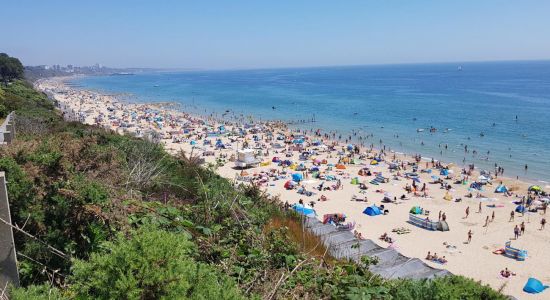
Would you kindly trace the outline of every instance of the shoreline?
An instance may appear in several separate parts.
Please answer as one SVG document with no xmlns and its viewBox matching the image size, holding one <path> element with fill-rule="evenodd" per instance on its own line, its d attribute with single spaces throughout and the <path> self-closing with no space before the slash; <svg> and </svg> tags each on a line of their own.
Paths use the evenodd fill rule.
<svg viewBox="0 0 550 300">
<path fill-rule="evenodd" d="M 105 80 L 92 77 L 88 80 L 73 80 L 84 86 L 94 86 L 93 91 L 105 94 L 133 92 L 133 95 L 117 97 L 121 100 L 133 103 L 147 103 L 177 99 L 183 111 L 206 118 L 215 117 L 228 121 L 234 121 L 240 116 L 253 114 L 255 120 L 282 120 L 289 124 L 289 128 L 311 129 L 316 130 L 320 128 L 327 133 L 336 132 L 336 141 L 341 136 L 339 142 L 343 142 L 349 135 L 355 144 L 371 145 L 377 148 L 389 147 L 395 151 L 411 154 L 421 153 L 426 157 L 463 167 L 474 164 L 477 171 L 484 170 L 494 173 L 496 165 L 506 168 L 504 175 L 510 179 L 516 179 L 534 184 L 548 185 L 550 175 L 547 171 L 547 163 L 540 154 L 548 155 L 546 151 L 533 152 L 528 141 L 520 137 L 496 142 L 495 137 L 503 134 L 503 128 L 521 128 L 513 134 L 504 134 L 509 137 L 522 132 L 523 121 L 501 127 L 501 120 L 486 119 L 499 124 L 485 127 L 475 126 L 488 134 L 484 137 L 475 136 L 480 133 L 467 132 L 473 126 L 464 126 L 460 120 L 453 124 L 447 122 L 435 123 L 415 114 L 409 117 L 418 116 L 418 122 L 416 118 L 407 121 L 407 117 L 401 116 L 398 121 L 389 115 L 386 122 L 384 117 L 380 118 L 380 113 L 372 115 L 374 119 L 365 118 L 368 113 L 359 112 L 360 118 L 348 111 L 339 115 L 343 117 L 331 117 L 321 112 L 321 119 L 317 113 L 316 123 L 300 123 L 300 119 L 308 119 L 316 115 L 313 108 L 305 110 L 301 108 L 295 111 L 292 107 L 274 104 L 278 108 L 271 110 L 271 105 L 254 104 L 247 100 L 251 107 L 234 105 L 234 101 L 228 98 L 227 102 L 213 94 L 206 92 L 197 95 L 205 94 L 206 103 L 200 102 L 202 97 L 195 99 L 195 93 L 176 93 L 171 85 L 167 85 L 169 93 L 163 91 L 164 84 L 160 84 L 161 88 L 155 87 L 159 80 L 154 75 L 151 80 L 144 77 L 144 87 L 123 89 L 117 85 L 106 84 Z M 440 129 L 432 133 L 426 126 L 432 128 L 432 124 Z M 525 164 L 529 164 L 529 171 L 524 170 Z M 229 97 L 240 99 L 237 94 Z M 311 102 L 301 100 L 306 104 Z M 195 106 L 195 101 L 200 104 Z M 181 98 L 185 95 L 189 98 Z"/>
<path fill-rule="evenodd" d="M 326 174 L 333 174 L 342 182 L 343 190 L 325 191 L 315 191 L 318 196 L 326 196 L 329 201 L 317 201 L 315 207 L 321 217 L 325 213 L 344 212 L 351 221 L 357 221 L 356 231 L 384 247 L 389 245 L 377 238 L 385 231 L 398 241 L 390 245 L 407 256 L 423 259 L 427 251 L 445 253 L 449 261 L 446 266 L 422 260 L 434 268 L 444 268 L 455 274 L 467 276 L 491 285 L 495 289 L 506 283 L 503 292 L 517 297 L 535 299 L 536 295 L 527 295 L 520 291 L 527 277 L 533 276 L 545 281 L 550 281 L 550 274 L 543 270 L 550 270 L 550 263 L 545 261 L 543 252 L 550 236 L 547 231 L 535 231 L 541 216 L 528 214 L 526 218 L 517 215 L 517 219 L 532 223 L 524 239 L 512 242 L 514 246 L 525 247 L 535 256 L 522 263 L 490 253 L 496 248 L 502 248 L 510 235 L 511 227 L 518 221 L 508 225 L 508 213 L 516 207 L 509 201 L 519 199 L 513 196 L 507 197 L 492 192 L 498 183 L 481 192 L 485 197 L 463 199 L 463 195 L 469 192 L 467 186 L 454 185 L 450 192 L 454 198 L 462 198 L 461 202 L 443 200 L 447 190 L 437 189 L 437 185 L 429 185 L 428 190 L 430 198 L 408 195 L 410 199 L 397 204 L 387 204 L 390 211 L 388 216 L 369 217 L 361 213 L 365 206 L 380 202 L 386 192 L 398 198 L 400 194 L 406 194 L 402 188 L 411 181 L 402 175 L 389 173 L 386 166 L 392 161 L 404 163 L 414 161 L 414 155 L 386 153 L 385 160 L 378 165 L 369 165 L 373 157 L 380 156 L 380 150 L 364 148 L 359 151 L 366 153 L 360 165 L 345 164 L 346 169 L 336 172 L 327 170 Z M 171 154 L 181 149 L 188 152 L 200 147 L 203 154 L 207 151 L 213 152 L 215 156 L 203 156 L 207 162 L 215 162 L 224 154 L 226 163 L 218 168 L 218 173 L 229 179 L 236 179 L 240 174 L 227 159 L 246 139 L 234 142 L 222 137 L 224 144 L 231 145 L 233 149 L 217 150 L 211 146 L 198 144 L 209 138 L 203 128 L 207 127 L 216 128 L 220 123 L 233 130 L 243 124 L 221 122 L 215 118 L 168 110 L 158 105 L 124 103 L 111 95 L 103 95 L 97 92 L 71 87 L 63 83 L 64 78 L 51 78 L 37 81 L 34 86 L 50 95 L 60 103 L 66 117 L 83 123 L 105 127 L 122 134 L 126 132 L 140 136 L 155 132 L 162 137 L 160 141 Z M 407 223 L 407 212 L 411 206 L 420 205 L 436 214 L 438 210 L 447 212 L 451 232 L 430 232 Z M 273 156 L 282 156 L 283 152 L 267 145 L 269 131 L 275 135 L 280 131 L 285 135 L 303 133 L 290 129 L 281 122 L 254 123 L 259 129 L 257 142 L 247 133 L 248 143 L 257 145 L 268 156 L 259 156 L 265 164 Z M 372 177 L 364 177 L 369 188 L 364 195 L 369 199 L 367 203 L 350 200 L 353 195 L 361 195 L 356 186 L 350 183 L 360 169 L 367 167 L 388 177 L 395 176 L 390 182 L 375 186 L 367 183 Z M 261 186 L 270 194 L 290 203 L 294 203 L 303 198 L 308 202 L 317 199 L 298 194 L 293 190 L 286 190 L 282 184 L 287 180 L 274 180 L 268 176 L 267 182 Z M 313 136 L 308 132 L 309 141 L 318 139 L 325 145 L 330 145 L 335 151 L 321 152 L 319 156 L 336 164 L 339 159 L 338 150 L 346 144 L 323 137 Z M 501 181 L 516 192 L 526 195 L 529 182 L 499 176 L 494 183 Z M 428 183 L 431 177 L 440 175 L 420 172 L 424 167 L 436 170 L 430 160 L 420 162 L 419 176 L 422 183 Z M 258 174 L 259 182 L 264 180 L 261 172 L 269 173 L 271 168 L 281 172 L 290 170 L 268 164 L 247 171 Z M 497 278 L 498 270 L 508 267 L 518 274 L 515 278 L 504 280 Z M 498 217 L 491 226 L 482 227 L 486 211 L 498 211 Z M 473 244 L 462 244 L 469 229 L 475 230 Z M 412 231 L 408 234 L 396 235 L 390 230 L 404 226 Z M 299 162 L 299 153 L 286 152 L 291 160 Z M 456 176 L 461 173 L 461 168 L 452 164 L 448 164 Z M 463 218 L 466 204 L 472 212 L 468 219 Z M 500 208 L 485 208 L 486 203 L 504 205 Z M 484 212 L 477 214 L 477 205 L 482 203 Z M 443 242 L 454 245 L 453 251 L 443 246 Z M 478 170 L 471 173 L 470 178 L 479 178 Z M 188 134 L 184 134 L 184 127 L 194 128 Z M 473 261 L 479 261 L 479 266 L 468 265 Z M 174 142 L 174 136 L 181 137 L 181 142 Z M 194 137 L 197 147 L 189 143 Z"/>
</svg>

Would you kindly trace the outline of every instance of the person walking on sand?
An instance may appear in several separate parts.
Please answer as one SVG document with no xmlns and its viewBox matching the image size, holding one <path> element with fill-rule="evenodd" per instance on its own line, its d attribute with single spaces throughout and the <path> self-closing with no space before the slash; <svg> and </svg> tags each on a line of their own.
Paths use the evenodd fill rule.
<svg viewBox="0 0 550 300">
<path fill-rule="evenodd" d="M 520 225 L 521 236 L 522 235 L 524 235 L 525 231 L 525 224 L 523 221 Z"/>
<path fill-rule="evenodd" d="M 469 210 L 470 210 L 468 205 L 465 211 L 465 215 L 466 214 L 464 218 L 466 218 L 464 219 L 468 218 L 469 214 Z"/>
<path fill-rule="evenodd" d="M 493 222 L 495 218 L 495 212 L 493 211 L 492 213 L 491 222 Z"/>
<path fill-rule="evenodd" d="M 543 230 L 545 226 L 546 222 L 545 218 L 542 218 L 540 224 L 541 222 L 541 226 L 540 230 Z"/>
<path fill-rule="evenodd" d="M 480 200 L 478 209 L 477 213 L 482 213 L 482 204 Z"/>
<path fill-rule="evenodd" d="M 489 216 L 487 216 L 485 221 L 485 225 L 482 227 L 487 227 L 489 222 Z"/>
<path fill-rule="evenodd" d="M 510 214 L 510 217 L 509 222 L 513 222 L 514 220 L 514 216 L 515 214 L 513 210 L 512 210 Z"/>
<path fill-rule="evenodd" d="M 514 236 L 516 240 L 519 238 L 519 233 L 520 231 L 517 225 L 515 225 L 514 230 Z"/>
<path fill-rule="evenodd" d="M 468 234 L 468 238 L 467 243 L 470 244 L 472 237 L 473 233 L 472 230 L 469 230 L 467 236 Z"/>
</svg>

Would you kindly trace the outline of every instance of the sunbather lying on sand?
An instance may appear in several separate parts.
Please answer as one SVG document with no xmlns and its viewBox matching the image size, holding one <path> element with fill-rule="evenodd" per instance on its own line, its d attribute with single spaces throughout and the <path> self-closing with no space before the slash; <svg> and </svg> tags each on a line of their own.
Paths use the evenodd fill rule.
<svg viewBox="0 0 550 300">
<path fill-rule="evenodd" d="M 505 269 L 500 271 L 500 275 L 505 278 L 509 278 L 511 276 L 515 276 L 516 274 L 516 273 L 509 271 L 506 267 Z"/>
</svg>

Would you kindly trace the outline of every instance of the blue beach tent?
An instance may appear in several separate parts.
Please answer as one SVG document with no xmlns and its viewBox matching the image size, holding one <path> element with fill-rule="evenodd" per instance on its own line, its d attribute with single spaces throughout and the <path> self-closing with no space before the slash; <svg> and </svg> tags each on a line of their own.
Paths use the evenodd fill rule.
<svg viewBox="0 0 550 300">
<path fill-rule="evenodd" d="M 542 282 L 536 279 L 531 277 L 532 278 L 529 278 L 523 289 L 523 291 L 527 292 L 532 294 L 539 293 L 545 290 L 548 286 L 542 284 Z"/>
<path fill-rule="evenodd" d="M 295 204 L 291 207 L 298 213 L 309 217 L 314 217 L 316 214 L 315 210 L 311 208 L 305 206 L 301 204 Z"/>
<path fill-rule="evenodd" d="M 380 209 L 376 206 L 374 205 L 369 207 L 368 207 L 362 212 L 365 214 L 370 215 L 368 216 L 373 216 L 380 215 L 381 213 Z"/>
<path fill-rule="evenodd" d="M 294 173 L 292 176 L 293 181 L 298 182 L 302 181 L 303 177 L 304 176 L 300 173 Z"/>
<path fill-rule="evenodd" d="M 507 187 L 503 185 L 500 185 L 495 189 L 495 193 L 504 193 L 508 192 L 508 188 Z"/>
<path fill-rule="evenodd" d="M 521 205 L 518 205 L 515 210 L 516 212 L 520 213 L 524 213 L 526 209 L 525 210 L 525 206 Z"/>
</svg>

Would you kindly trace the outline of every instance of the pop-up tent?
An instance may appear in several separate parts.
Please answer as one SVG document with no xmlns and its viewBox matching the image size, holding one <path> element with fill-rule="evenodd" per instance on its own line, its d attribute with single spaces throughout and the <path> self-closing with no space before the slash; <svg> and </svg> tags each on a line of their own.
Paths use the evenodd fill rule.
<svg viewBox="0 0 550 300">
<path fill-rule="evenodd" d="M 373 205 L 371 206 L 366 208 L 363 212 L 363 213 L 368 215 L 370 216 L 374 216 L 382 214 L 380 210 L 377 206 Z"/>
<path fill-rule="evenodd" d="M 317 215 L 314 209 L 303 205 L 301 204 L 294 204 L 292 207 L 296 212 L 302 215 L 310 217 Z"/>
<path fill-rule="evenodd" d="M 495 193 L 504 193 L 508 192 L 508 188 L 504 185 L 500 185 L 495 189 Z"/>
<path fill-rule="evenodd" d="M 295 173 L 291 175 L 293 176 L 292 177 L 293 181 L 298 182 L 302 181 L 303 179 L 303 175 L 300 173 Z"/>
<path fill-rule="evenodd" d="M 536 279 L 531 277 L 532 278 L 529 278 L 524 287 L 523 290 L 524 291 L 532 294 L 539 293 L 545 290 L 548 286 L 542 284 L 542 282 Z"/>
<path fill-rule="evenodd" d="M 526 209 L 524 205 L 518 205 L 515 210 L 516 212 L 520 213 L 524 213 Z"/>
<path fill-rule="evenodd" d="M 539 186 L 537 185 L 533 185 L 529 187 L 528 190 L 529 191 L 541 192 L 542 190 L 543 189 Z"/>
</svg>

